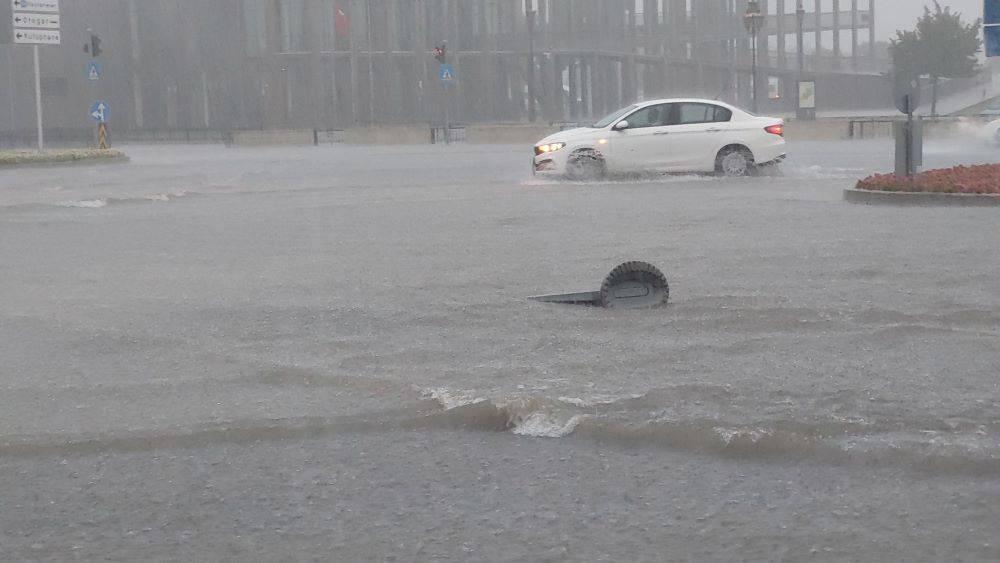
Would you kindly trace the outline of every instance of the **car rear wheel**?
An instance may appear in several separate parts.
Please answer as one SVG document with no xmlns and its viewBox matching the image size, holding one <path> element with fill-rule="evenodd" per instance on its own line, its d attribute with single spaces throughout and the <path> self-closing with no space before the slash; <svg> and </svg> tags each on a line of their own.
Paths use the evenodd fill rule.
<svg viewBox="0 0 1000 563">
<path fill-rule="evenodd" d="M 605 164 L 602 156 L 598 152 L 591 150 L 582 150 L 574 153 L 568 158 L 567 167 L 567 176 L 572 180 L 590 180 L 602 178 L 605 173 Z"/>
<path fill-rule="evenodd" d="M 717 158 L 716 168 L 717 172 L 727 177 L 741 177 L 751 175 L 755 169 L 754 159 L 752 153 L 744 147 L 729 147 L 720 152 Z"/>
</svg>

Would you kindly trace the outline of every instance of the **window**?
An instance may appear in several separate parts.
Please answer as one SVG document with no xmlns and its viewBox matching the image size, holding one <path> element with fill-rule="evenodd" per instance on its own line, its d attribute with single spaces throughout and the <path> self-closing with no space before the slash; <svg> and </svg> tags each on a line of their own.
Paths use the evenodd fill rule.
<svg viewBox="0 0 1000 563">
<path fill-rule="evenodd" d="M 243 5 L 245 44 L 246 55 L 252 57 L 257 57 L 266 54 L 267 49 L 266 32 L 266 12 L 267 0 L 244 0 Z"/>
<path fill-rule="evenodd" d="M 281 39 L 281 52 L 301 52 L 305 50 L 304 43 L 303 0 L 281 0 L 280 5 Z"/>
<path fill-rule="evenodd" d="M 733 113 L 729 110 L 720 106 L 696 103 L 682 103 L 678 104 L 677 119 L 671 121 L 671 124 L 684 125 L 707 123 L 729 122 Z"/>
<path fill-rule="evenodd" d="M 591 126 L 593 128 L 601 128 L 606 127 L 617 121 L 635 109 L 636 105 L 632 105 L 617 111 L 605 117 Z"/>
<path fill-rule="evenodd" d="M 669 123 L 670 109 L 670 104 L 660 104 L 643 108 L 628 116 L 627 120 L 630 128 L 628 129 L 665 126 Z"/>
</svg>

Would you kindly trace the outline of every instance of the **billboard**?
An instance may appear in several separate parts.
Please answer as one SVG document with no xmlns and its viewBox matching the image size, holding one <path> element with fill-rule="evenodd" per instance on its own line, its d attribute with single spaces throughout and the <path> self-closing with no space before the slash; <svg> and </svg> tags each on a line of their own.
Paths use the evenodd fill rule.
<svg viewBox="0 0 1000 563">
<path fill-rule="evenodd" d="M 984 31 L 984 40 L 987 57 L 993 57 L 1000 56 L 1000 26 L 987 26 Z"/>
<path fill-rule="evenodd" d="M 995 57 L 1000 56 L 1000 0 L 984 0 L 984 42 L 987 57 Z"/>
<path fill-rule="evenodd" d="M 984 24 L 988 26 L 991 25 L 1000 25 L 1000 0 L 985 0 L 984 13 Z"/>
</svg>

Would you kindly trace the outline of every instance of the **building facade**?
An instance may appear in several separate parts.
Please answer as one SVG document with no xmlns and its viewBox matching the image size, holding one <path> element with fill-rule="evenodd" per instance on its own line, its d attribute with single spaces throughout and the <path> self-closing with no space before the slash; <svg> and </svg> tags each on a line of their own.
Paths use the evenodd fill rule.
<svg viewBox="0 0 1000 563">
<path fill-rule="evenodd" d="M 63 45 L 43 48 L 43 97 L 49 138 L 71 137 L 88 126 L 86 110 L 97 97 L 109 102 L 111 131 L 224 131 L 240 129 L 306 128 L 329 130 L 383 123 L 438 122 L 447 114 L 459 122 L 572 122 L 592 119 L 634 100 L 671 95 L 707 96 L 749 106 L 751 93 L 751 39 L 743 21 L 747 0 L 215 0 L 192 7 L 172 0 L 81 0 L 63 5 Z M 762 2 L 763 27 L 759 35 L 757 95 L 761 111 L 794 111 L 798 77 L 817 79 L 820 107 L 885 107 L 888 94 L 880 73 L 888 63 L 874 59 L 874 0 L 771 0 Z M 0 98 L 0 129 L 8 140 L 30 137 L 34 121 L 30 47 L 0 44 L 0 81 L 8 84 Z M 102 77 L 92 82 L 84 73 L 89 56 L 81 49 L 92 33 L 102 37 Z M 444 43 L 457 75 L 453 87 L 443 87 L 432 49 Z"/>
</svg>

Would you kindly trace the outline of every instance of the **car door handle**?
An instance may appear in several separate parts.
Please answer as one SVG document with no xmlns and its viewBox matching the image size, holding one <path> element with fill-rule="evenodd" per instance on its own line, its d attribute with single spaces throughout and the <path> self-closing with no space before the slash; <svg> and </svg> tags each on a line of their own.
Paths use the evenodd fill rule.
<svg viewBox="0 0 1000 563">
<path fill-rule="evenodd" d="M 722 129 L 714 128 L 712 129 L 708 129 L 707 132 L 720 132 L 724 131 Z"/>
<path fill-rule="evenodd" d="M 671 134 L 668 132 L 655 132 L 654 135 L 666 135 Z"/>
</svg>

